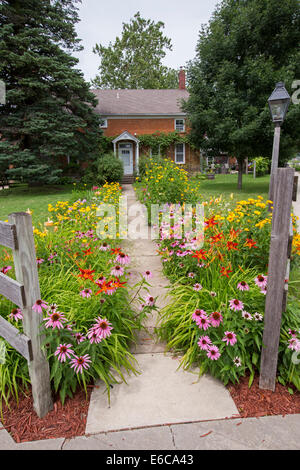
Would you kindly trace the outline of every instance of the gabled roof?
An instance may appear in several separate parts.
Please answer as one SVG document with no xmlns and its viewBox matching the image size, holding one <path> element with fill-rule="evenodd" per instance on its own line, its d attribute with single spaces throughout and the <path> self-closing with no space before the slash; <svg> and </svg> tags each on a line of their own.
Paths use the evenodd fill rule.
<svg viewBox="0 0 300 470">
<path fill-rule="evenodd" d="M 182 115 L 184 114 L 181 108 L 181 102 L 188 99 L 190 93 L 185 89 L 151 89 L 147 90 L 141 89 L 123 89 L 107 90 L 96 89 L 92 90 L 98 99 L 98 104 L 95 110 L 103 116 L 118 115 L 130 116 L 139 115 Z"/>
</svg>

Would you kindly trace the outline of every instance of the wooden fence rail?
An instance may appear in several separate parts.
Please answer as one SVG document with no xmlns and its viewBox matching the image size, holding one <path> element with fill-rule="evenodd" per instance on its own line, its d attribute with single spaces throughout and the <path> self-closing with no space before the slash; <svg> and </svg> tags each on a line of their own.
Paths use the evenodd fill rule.
<svg viewBox="0 0 300 470">
<path fill-rule="evenodd" d="M 51 393 L 49 365 L 41 347 L 42 337 L 40 331 L 40 326 L 43 320 L 42 316 L 31 309 L 40 297 L 40 291 L 36 261 L 36 257 L 31 216 L 27 213 L 21 212 L 10 214 L 8 223 L 0 222 L 0 244 L 12 249 L 16 276 L 16 281 L 0 272 L 0 294 L 7 298 L 22 309 L 24 334 L 0 316 L 0 335 L 27 359 L 32 388 L 34 409 L 39 417 L 43 417 L 52 409 L 53 405 Z"/>
</svg>

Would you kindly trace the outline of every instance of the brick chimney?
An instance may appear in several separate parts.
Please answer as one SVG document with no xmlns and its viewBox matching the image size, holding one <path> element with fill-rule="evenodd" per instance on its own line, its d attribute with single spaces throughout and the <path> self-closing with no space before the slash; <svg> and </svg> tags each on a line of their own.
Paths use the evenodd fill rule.
<svg viewBox="0 0 300 470">
<path fill-rule="evenodd" d="M 178 76 L 179 80 L 179 89 L 184 89 L 186 88 L 185 79 L 185 71 L 181 66 L 180 69 Z"/>
</svg>

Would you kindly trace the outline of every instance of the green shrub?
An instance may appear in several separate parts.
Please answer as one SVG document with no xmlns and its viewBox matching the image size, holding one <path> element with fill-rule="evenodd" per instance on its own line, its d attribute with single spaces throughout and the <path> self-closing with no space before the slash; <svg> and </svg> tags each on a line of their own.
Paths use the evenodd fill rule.
<svg viewBox="0 0 300 470">
<path fill-rule="evenodd" d="M 82 180 L 82 182 L 89 186 L 96 185 L 102 185 L 106 182 L 110 183 L 113 182 L 121 182 L 124 173 L 122 161 L 115 156 L 113 152 L 99 156 L 94 162 L 93 161 L 85 171 Z"/>
<path fill-rule="evenodd" d="M 98 159 L 96 164 L 97 166 L 97 184 L 103 184 L 106 182 L 110 183 L 113 182 L 120 182 L 122 178 L 124 173 L 123 164 L 121 160 L 119 159 L 112 152 L 102 156 Z"/>
<path fill-rule="evenodd" d="M 269 163 L 270 163 L 269 159 L 268 159 L 264 157 L 257 157 L 253 160 L 256 162 L 256 177 L 263 176 L 268 173 L 269 169 Z"/>
</svg>

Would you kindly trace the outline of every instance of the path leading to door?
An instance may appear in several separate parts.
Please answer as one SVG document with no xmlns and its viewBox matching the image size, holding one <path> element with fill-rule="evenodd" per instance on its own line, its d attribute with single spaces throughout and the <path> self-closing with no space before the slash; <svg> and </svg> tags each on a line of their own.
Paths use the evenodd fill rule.
<svg viewBox="0 0 300 470">
<path fill-rule="evenodd" d="M 229 393 L 221 383 L 209 376 L 204 376 L 198 379 L 197 371 L 193 373 L 178 369 L 179 359 L 173 357 L 171 353 L 165 354 L 163 349 L 165 345 L 156 341 L 154 335 L 154 327 L 157 319 L 155 313 L 145 320 L 146 331 L 139 334 L 138 343 L 131 348 L 135 356 L 140 374 L 129 376 L 126 384 L 115 385 L 111 391 L 111 403 L 109 407 L 105 387 L 99 382 L 99 388 L 94 390 L 91 397 L 86 429 L 86 434 L 90 434 L 127 429 L 169 424 L 193 422 L 225 418 L 238 415 L 238 411 Z M 162 273 L 161 258 L 157 255 L 155 242 L 149 239 L 126 240 L 123 244 L 124 251 L 131 256 L 131 267 L 132 271 L 131 280 L 133 286 L 147 269 L 153 273 L 153 277 L 150 281 L 152 286 L 150 293 L 157 298 L 156 304 L 160 309 L 168 302 L 167 289 L 168 282 Z M 143 211 L 143 206 L 137 202 L 134 191 L 131 185 L 124 185 L 123 190 L 128 202 L 128 212 L 134 209 L 129 217 L 129 225 L 135 215 L 135 208 L 140 210 L 140 230 L 148 231 L 147 219 Z"/>
</svg>

